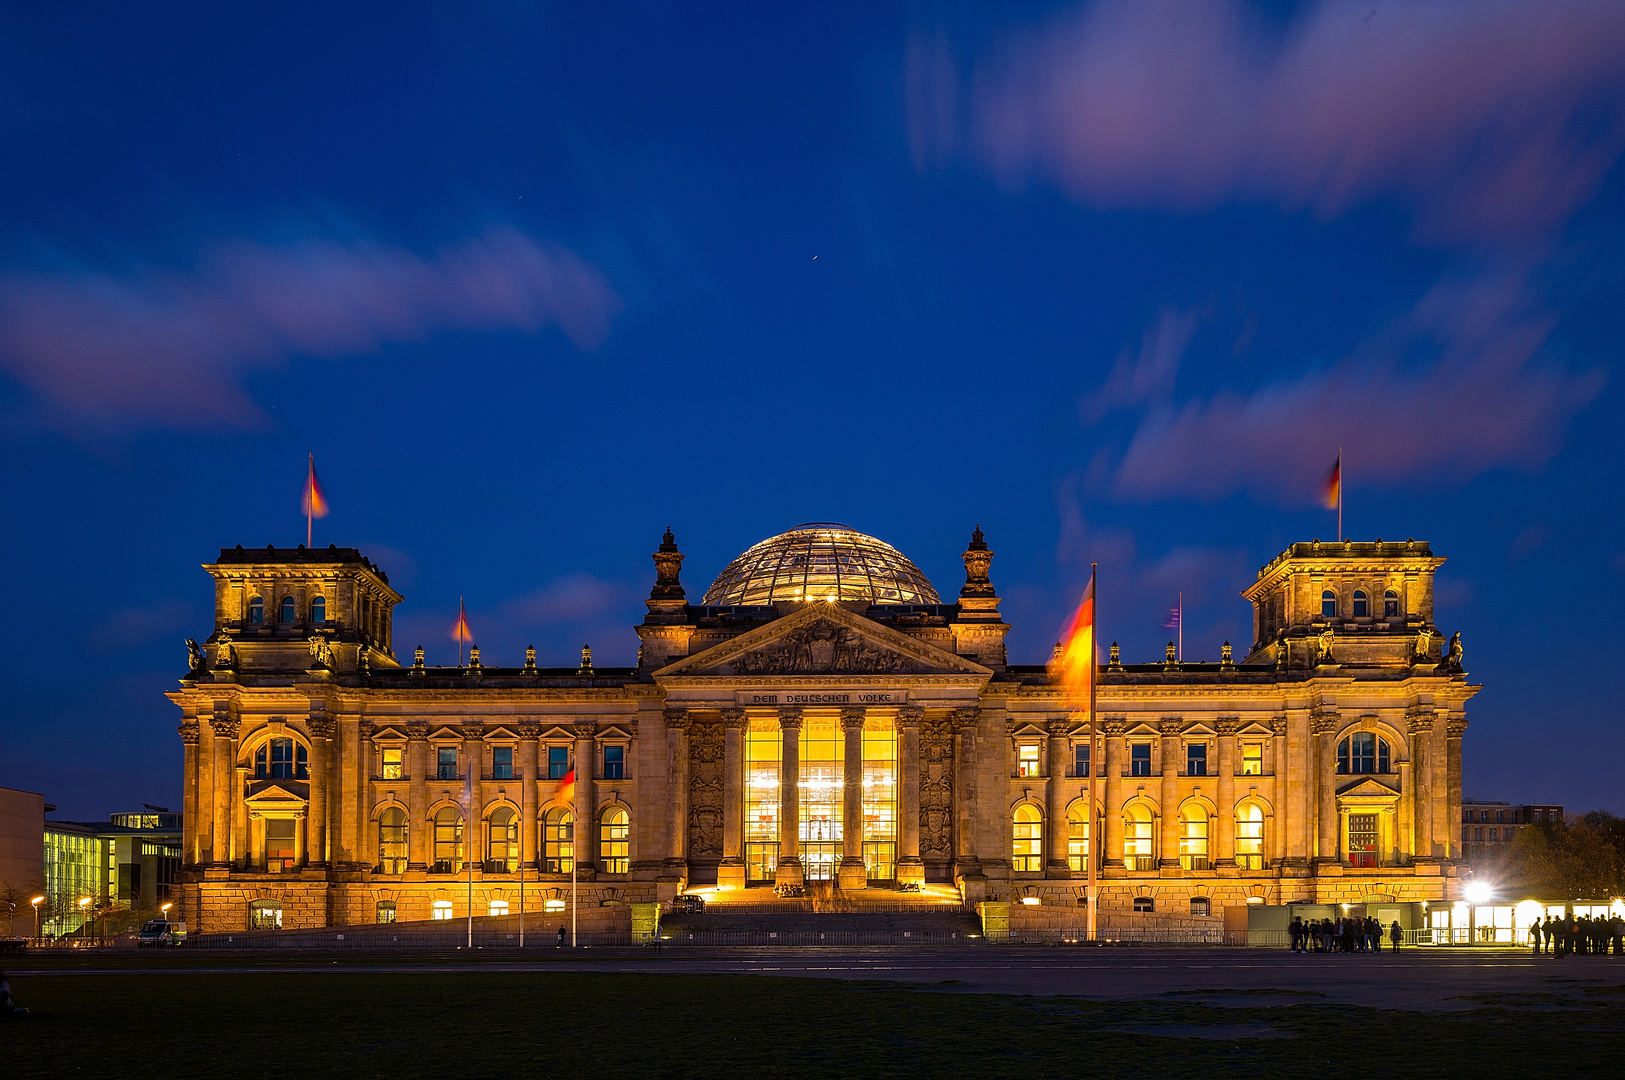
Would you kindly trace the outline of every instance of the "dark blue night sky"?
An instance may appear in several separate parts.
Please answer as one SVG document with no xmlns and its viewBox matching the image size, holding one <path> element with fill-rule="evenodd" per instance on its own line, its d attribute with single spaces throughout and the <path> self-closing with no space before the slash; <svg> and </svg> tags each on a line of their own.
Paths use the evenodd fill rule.
<svg viewBox="0 0 1625 1080">
<path fill-rule="evenodd" d="M 1316 488 L 1343 445 L 1349 536 L 1428 539 L 1442 555 L 1436 621 L 1462 634 L 1477 696 L 1465 745 L 1467 796 L 1625 811 L 1613 764 L 1625 757 L 1616 675 L 1625 659 L 1620 353 L 1625 341 L 1625 5 L 1576 3 L 1182 5 L 1126 0 L 1089 5 L 481 5 L 17 5 L 0 25 L 0 478 L 8 511 L 0 784 L 39 791 L 70 819 L 180 800 L 178 714 L 162 695 L 185 670 L 184 638 L 211 632 L 209 561 L 222 546 L 301 542 L 300 486 L 312 451 L 332 507 L 315 540 L 363 547 L 405 595 L 394 642 L 454 664 L 450 627 L 462 595 L 486 663 L 571 662 L 586 641 L 600 664 L 630 664 L 661 530 L 676 531 L 691 598 L 749 544 L 804 521 L 837 520 L 896 544 L 951 594 L 972 527 L 987 531 L 1016 663 L 1042 663 L 1094 560 L 1099 561 L 1101 634 L 1137 662 L 1160 657 L 1167 610 L 1184 591 L 1188 658 L 1250 641 L 1250 608 L 1237 594 L 1287 542 L 1336 535 Z"/>
</svg>

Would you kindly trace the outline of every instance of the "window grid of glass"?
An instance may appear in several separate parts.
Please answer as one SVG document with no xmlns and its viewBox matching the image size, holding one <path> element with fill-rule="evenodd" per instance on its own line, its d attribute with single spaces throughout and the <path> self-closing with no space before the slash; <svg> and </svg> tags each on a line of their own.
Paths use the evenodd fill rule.
<svg viewBox="0 0 1625 1080">
<path fill-rule="evenodd" d="M 804 880 L 833 880 L 842 854 L 844 794 L 844 733 L 832 723 L 807 723 L 802 727 L 800 736 L 799 823 L 798 835 Z"/>
<path fill-rule="evenodd" d="M 600 867 L 606 874 L 625 874 L 629 872 L 629 816 L 624 808 L 612 807 L 603 814 L 600 827 Z"/>
<path fill-rule="evenodd" d="M 408 859 L 407 815 L 400 807 L 390 807 L 380 816 L 379 833 L 380 867 L 384 874 L 400 874 L 406 870 Z"/>
<path fill-rule="evenodd" d="M 1181 864 L 1183 869 L 1208 869 L 1208 836 L 1209 820 L 1205 810 L 1197 807 L 1182 816 L 1179 849 Z"/>
<path fill-rule="evenodd" d="M 519 856 L 518 822 L 516 812 L 510 807 L 500 807 L 492 813 L 488 826 L 488 844 L 487 859 L 495 872 L 512 872 L 516 869 Z"/>
<path fill-rule="evenodd" d="M 939 604 L 940 596 L 915 564 L 889 544 L 836 523 L 814 523 L 800 526 L 756 544 L 730 563 L 707 590 L 702 602 L 709 606 L 752 606 L 813 600 L 861 601 L 878 604 Z"/>
<path fill-rule="evenodd" d="M 1236 857 L 1238 868 L 1245 870 L 1261 870 L 1263 866 L 1263 834 L 1264 822 L 1262 810 L 1256 804 L 1246 804 L 1238 809 L 1236 820 Z"/>
<path fill-rule="evenodd" d="M 1089 818 L 1085 805 L 1075 804 L 1068 812 L 1068 858 L 1069 868 L 1075 872 L 1087 869 L 1089 830 Z"/>
<path fill-rule="evenodd" d="M 1041 872 L 1043 867 L 1042 846 L 1042 816 L 1039 810 L 1030 804 L 1022 804 L 1014 811 L 1012 823 L 1013 831 L 1012 867 L 1015 872 Z"/>
<path fill-rule="evenodd" d="M 745 831 L 747 879 L 755 881 L 774 880 L 779 857 L 779 777 L 782 753 L 782 735 L 776 724 L 753 725 L 746 733 L 745 792 Z"/>
<path fill-rule="evenodd" d="M 573 816 L 570 811 L 561 807 L 555 807 L 546 814 L 543 825 L 543 845 L 544 873 L 570 873 L 573 868 Z"/>
<path fill-rule="evenodd" d="M 866 727 L 862 734 L 863 855 L 867 878 L 874 881 L 890 881 L 896 878 L 897 825 L 897 742 L 895 730 L 888 726 Z"/>
<path fill-rule="evenodd" d="M 435 872 L 459 872 L 463 865 L 462 849 L 463 831 L 463 818 L 455 808 L 446 807 L 437 812 L 433 820 L 433 855 Z"/>
</svg>

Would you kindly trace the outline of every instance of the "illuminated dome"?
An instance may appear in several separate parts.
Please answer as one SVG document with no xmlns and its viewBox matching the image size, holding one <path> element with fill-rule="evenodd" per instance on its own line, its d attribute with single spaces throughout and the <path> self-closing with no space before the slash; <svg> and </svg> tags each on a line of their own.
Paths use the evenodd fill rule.
<svg viewBox="0 0 1625 1080">
<path fill-rule="evenodd" d="M 923 573 L 902 552 L 877 539 L 836 523 L 808 523 L 755 544 L 726 567 L 706 592 L 702 603 L 709 606 L 756 605 L 813 600 L 857 601 L 878 604 L 939 604 L 940 597 Z"/>
</svg>

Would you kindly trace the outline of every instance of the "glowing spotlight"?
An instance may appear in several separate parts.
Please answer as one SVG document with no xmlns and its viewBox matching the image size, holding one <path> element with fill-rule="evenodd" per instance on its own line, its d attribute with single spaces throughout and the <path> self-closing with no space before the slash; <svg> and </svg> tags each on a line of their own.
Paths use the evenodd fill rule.
<svg viewBox="0 0 1625 1080">
<path fill-rule="evenodd" d="M 1483 904 L 1490 900 L 1493 894 L 1493 889 L 1489 881 L 1468 881 L 1463 888 L 1463 895 L 1469 903 L 1477 905 Z"/>
</svg>

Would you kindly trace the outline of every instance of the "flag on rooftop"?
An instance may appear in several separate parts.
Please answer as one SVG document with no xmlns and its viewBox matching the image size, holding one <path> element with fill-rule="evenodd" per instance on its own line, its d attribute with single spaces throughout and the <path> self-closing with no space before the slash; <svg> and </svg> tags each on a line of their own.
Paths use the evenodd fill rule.
<svg viewBox="0 0 1625 1080">
<path fill-rule="evenodd" d="M 1341 452 L 1340 450 L 1337 459 L 1322 486 L 1322 503 L 1325 509 L 1336 509 L 1340 508 L 1341 488 Z"/>
<path fill-rule="evenodd" d="M 1068 707 L 1075 709 L 1087 709 L 1096 668 L 1095 647 L 1095 576 L 1092 571 L 1090 580 L 1081 600 L 1068 625 L 1060 652 L 1059 664 Z"/>
</svg>

